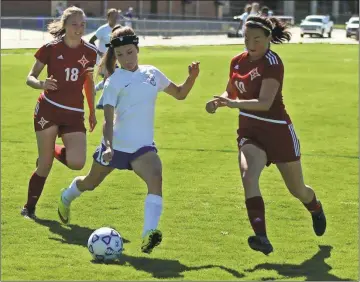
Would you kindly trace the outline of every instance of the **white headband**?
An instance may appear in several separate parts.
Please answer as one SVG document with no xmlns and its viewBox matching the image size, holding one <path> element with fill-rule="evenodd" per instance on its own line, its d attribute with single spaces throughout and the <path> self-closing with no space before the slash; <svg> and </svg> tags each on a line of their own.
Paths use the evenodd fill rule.
<svg viewBox="0 0 360 282">
<path fill-rule="evenodd" d="M 270 32 L 271 34 L 272 30 L 270 28 L 259 22 L 253 21 L 247 21 L 246 24 L 248 23 L 257 25 Z"/>
</svg>

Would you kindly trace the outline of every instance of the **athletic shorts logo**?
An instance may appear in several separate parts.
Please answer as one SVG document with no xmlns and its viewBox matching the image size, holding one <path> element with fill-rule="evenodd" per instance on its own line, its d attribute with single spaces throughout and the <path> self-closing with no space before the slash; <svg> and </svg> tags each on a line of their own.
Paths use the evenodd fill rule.
<svg viewBox="0 0 360 282">
<path fill-rule="evenodd" d="M 40 120 L 38 123 L 42 128 L 43 130 L 44 128 L 44 126 L 50 121 L 46 121 L 42 116 Z"/>
<path fill-rule="evenodd" d="M 243 138 L 245 137 L 241 138 L 240 143 L 239 141 L 239 145 L 240 147 L 244 145 L 244 143 L 249 139 L 247 138 Z"/>
</svg>

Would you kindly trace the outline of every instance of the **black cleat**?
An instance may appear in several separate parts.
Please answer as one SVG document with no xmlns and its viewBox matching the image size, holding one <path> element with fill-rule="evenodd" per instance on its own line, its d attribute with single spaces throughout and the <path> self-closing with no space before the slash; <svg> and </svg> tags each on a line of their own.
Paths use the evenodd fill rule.
<svg viewBox="0 0 360 282">
<path fill-rule="evenodd" d="M 265 254 L 266 255 L 271 254 L 269 253 L 273 252 L 273 247 L 270 242 L 266 236 L 250 236 L 248 239 L 248 243 L 251 249 L 256 250 L 254 251 L 259 251 Z"/>
<path fill-rule="evenodd" d="M 23 207 L 21 211 L 21 215 L 25 218 L 36 220 L 37 218 L 35 214 L 35 208 L 32 210 L 28 209 L 27 207 Z"/>
<path fill-rule="evenodd" d="M 313 223 L 313 227 L 314 231 L 317 236 L 321 236 L 325 233 L 326 227 L 326 218 L 324 213 L 323 208 L 320 201 L 318 201 L 318 203 L 320 206 L 320 210 L 311 213 Z"/>
<path fill-rule="evenodd" d="M 153 230 L 149 230 L 144 237 L 143 240 L 142 244 L 141 249 L 142 252 L 150 254 L 156 246 L 157 246 L 161 243 L 162 239 L 162 234 L 160 230 L 154 229 Z"/>
</svg>

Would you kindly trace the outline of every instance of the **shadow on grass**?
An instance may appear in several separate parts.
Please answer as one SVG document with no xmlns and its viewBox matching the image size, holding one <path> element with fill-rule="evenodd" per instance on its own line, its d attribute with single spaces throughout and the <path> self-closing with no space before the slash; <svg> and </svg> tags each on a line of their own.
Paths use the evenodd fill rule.
<svg viewBox="0 0 360 282">
<path fill-rule="evenodd" d="M 155 278 L 184 278 L 183 273 L 189 271 L 197 271 L 205 269 L 219 268 L 239 279 L 244 277 L 244 275 L 233 269 L 228 268 L 223 266 L 210 264 L 209 265 L 197 266 L 190 267 L 183 264 L 179 260 L 157 259 L 159 258 L 136 257 L 122 254 L 119 260 L 105 263 L 112 265 L 121 265 L 127 267 L 132 267 L 139 271 L 143 271 L 149 273 Z M 98 263 L 93 261 L 94 264 Z"/>
<path fill-rule="evenodd" d="M 51 240 L 55 240 L 64 243 L 78 245 L 82 246 L 87 247 L 88 237 L 89 239 L 91 233 L 96 230 L 90 228 L 72 224 L 67 225 L 63 225 L 57 221 L 53 220 L 41 219 L 36 219 L 36 222 L 41 225 L 48 227 L 50 232 L 61 236 L 63 238 L 50 238 Z M 129 243 L 130 241 L 124 238 L 123 239 L 123 243 Z"/>
<path fill-rule="evenodd" d="M 244 270 L 247 272 L 254 272 L 260 270 L 274 270 L 278 272 L 278 274 L 289 278 L 295 278 L 306 277 L 304 281 L 352 281 L 353 279 L 340 278 L 328 272 L 333 268 L 325 262 L 325 259 L 330 258 L 333 247 L 326 245 L 319 245 L 319 251 L 312 257 L 299 265 L 293 264 L 286 264 L 264 263 L 256 265 L 253 269 Z M 274 280 L 277 278 L 271 277 L 267 277 L 262 280 Z"/>
</svg>

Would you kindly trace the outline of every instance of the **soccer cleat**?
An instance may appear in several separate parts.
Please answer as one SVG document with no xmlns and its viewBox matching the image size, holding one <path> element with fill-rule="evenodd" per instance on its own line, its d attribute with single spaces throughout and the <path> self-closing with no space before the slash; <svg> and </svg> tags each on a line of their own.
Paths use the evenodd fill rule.
<svg viewBox="0 0 360 282">
<path fill-rule="evenodd" d="M 28 208 L 24 206 L 21 211 L 21 215 L 25 218 L 36 220 L 37 218 L 35 214 L 35 207 L 33 210 L 29 209 Z"/>
<path fill-rule="evenodd" d="M 156 229 L 152 229 L 147 232 L 143 239 L 141 250 L 142 252 L 150 254 L 154 248 L 160 244 L 162 240 L 162 232 Z"/>
<path fill-rule="evenodd" d="M 248 239 L 248 243 L 251 249 L 256 250 L 254 251 L 259 251 L 265 254 L 266 255 L 271 254 L 269 253 L 273 252 L 273 247 L 270 242 L 266 236 L 250 236 Z"/>
<path fill-rule="evenodd" d="M 320 201 L 318 201 L 318 205 L 320 206 L 320 210 L 311 213 L 313 223 L 313 227 L 314 231 L 317 236 L 321 236 L 325 233 L 326 227 L 326 219 L 324 211 Z"/>
<path fill-rule="evenodd" d="M 62 195 L 65 190 L 66 189 L 62 189 L 61 191 L 61 195 L 58 204 L 58 214 L 61 221 L 65 224 L 69 224 L 70 220 L 70 207 L 66 206 L 63 202 L 62 197 Z"/>
</svg>

